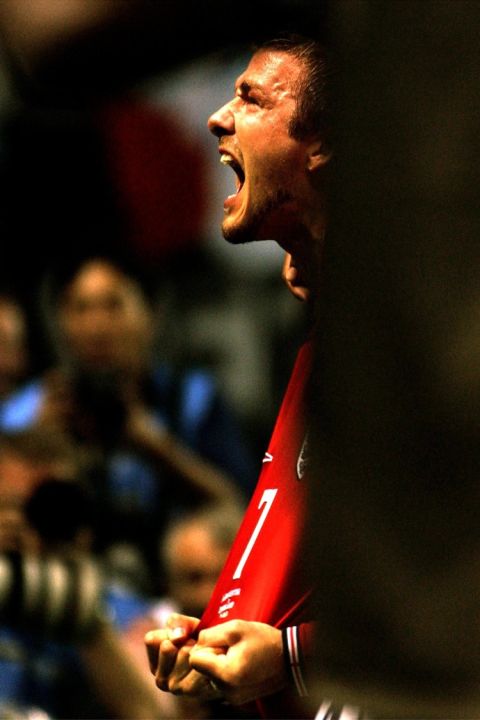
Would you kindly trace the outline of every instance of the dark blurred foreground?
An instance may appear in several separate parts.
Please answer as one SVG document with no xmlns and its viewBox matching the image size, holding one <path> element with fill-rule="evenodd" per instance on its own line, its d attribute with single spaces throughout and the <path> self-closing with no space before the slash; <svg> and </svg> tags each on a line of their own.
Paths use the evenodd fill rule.
<svg viewBox="0 0 480 720">
<path fill-rule="evenodd" d="M 480 492 L 480 255 L 479 150 L 480 4 L 468 2 L 364 2 L 331 3 L 333 36 L 339 63 L 336 116 L 337 148 L 333 210 L 325 260 L 321 331 L 311 394 L 315 443 L 314 506 L 309 529 L 314 567 L 320 581 L 319 614 L 321 618 L 319 671 L 326 680 L 318 683 L 318 694 L 365 706 L 370 717 L 479 717 L 480 708 L 480 534 L 479 530 Z"/>
</svg>

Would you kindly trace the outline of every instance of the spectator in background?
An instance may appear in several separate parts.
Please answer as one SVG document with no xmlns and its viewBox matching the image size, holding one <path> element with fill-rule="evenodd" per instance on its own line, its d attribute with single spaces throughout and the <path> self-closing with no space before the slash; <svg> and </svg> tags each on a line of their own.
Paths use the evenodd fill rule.
<svg viewBox="0 0 480 720">
<path fill-rule="evenodd" d="M 100 551 L 110 551 L 112 559 L 126 563 L 127 549 L 133 554 L 131 565 L 119 569 L 125 576 L 133 566 L 138 573 L 134 581 L 150 591 L 147 578 L 164 576 L 157 572 L 157 559 L 152 552 L 152 541 L 163 522 L 183 508 L 205 502 L 229 503 L 246 497 L 251 470 L 249 455 L 234 416 L 221 398 L 212 375 L 201 368 L 176 369 L 154 356 L 155 322 L 153 308 L 144 285 L 126 263 L 106 257 L 87 257 L 56 274 L 50 286 L 50 319 L 57 335 L 59 358 L 55 367 L 14 394 L 5 408 L 2 427 L 13 430 L 46 422 L 63 428 L 82 450 L 84 466 L 90 475 L 98 506 L 102 509 L 98 522 L 97 543 Z M 142 560 L 147 564 L 141 574 Z M 121 542 L 121 552 L 114 551 Z"/>
<path fill-rule="evenodd" d="M 179 610 L 189 615 L 196 615 L 205 609 L 243 516 L 243 509 L 239 506 L 226 511 L 217 507 L 209 507 L 194 511 L 172 521 L 160 541 L 159 551 L 166 571 L 169 594 Z M 143 638 L 142 640 L 143 658 L 145 653 Z"/>
<path fill-rule="evenodd" d="M 8 718 L 38 717 L 131 719 L 162 717 L 161 709 L 168 706 L 168 700 L 163 704 L 123 647 L 118 629 L 147 606 L 146 599 L 118 592 L 109 584 L 91 554 L 94 509 L 91 496 L 77 475 L 76 453 L 66 437 L 56 430 L 46 426 L 11 435 L 0 434 L 0 566 L 2 575 L 0 642 L 0 716 Z"/>
<path fill-rule="evenodd" d="M 164 626 L 171 612 L 179 612 L 194 616 L 200 616 L 207 605 L 243 517 L 243 509 L 240 505 L 226 510 L 215 506 L 191 511 L 173 520 L 159 538 L 158 548 L 161 565 L 165 570 L 167 591 L 166 596 L 150 604 L 146 612 L 131 623 L 124 633 L 125 648 L 141 670 L 145 668 L 145 653 L 144 634 L 152 629 Z M 249 713 L 250 708 L 233 708 L 222 702 L 183 697 L 174 697 L 158 692 L 160 703 L 170 698 L 172 716 L 192 720 L 199 718 L 211 718 L 217 720 L 231 718 L 252 718 L 257 715 Z"/>
<path fill-rule="evenodd" d="M 28 367 L 28 350 L 27 327 L 25 312 L 19 301 L 12 295 L 7 292 L 0 292 L 0 417 L 1 417 L 3 401 L 12 393 L 25 378 Z"/>
<path fill-rule="evenodd" d="M 68 478 L 73 476 L 75 464 L 74 453 L 66 438 L 59 433 L 44 431 L 28 431 L 20 433 L 0 435 L 0 546 L 3 551 L 27 550 L 36 548 L 35 539 L 25 522 L 23 507 L 30 494 L 47 478 L 61 477 Z"/>
</svg>

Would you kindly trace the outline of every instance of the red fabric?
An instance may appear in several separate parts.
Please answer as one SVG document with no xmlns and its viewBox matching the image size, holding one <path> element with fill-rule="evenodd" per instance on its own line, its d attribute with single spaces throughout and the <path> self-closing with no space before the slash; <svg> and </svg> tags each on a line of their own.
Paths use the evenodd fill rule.
<svg viewBox="0 0 480 720">
<path fill-rule="evenodd" d="M 142 259 L 148 261 L 159 261 L 170 255 L 186 250 L 199 242 L 206 203 L 206 162 L 203 151 L 197 143 L 191 142 L 179 119 L 174 119 L 165 111 L 135 101 L 123 100 L 106 105 L 99 115 L 112 182 L 128 224 L 129 241 Z"/>
<path fill-rule="evenodd" d="M 300 477 L 303 467 L 300 457 L 305 435 L 304 391 L 311 365 L 311 343 L 305 343 L 299 352 L 264 461 L 257 486 L 214 592 L 202 618 L 199 629 L 237 618 L 264 622 L 280 628 L 308 620 L 308 601 L 311 590 L 310 578 L 306 577 L 299 559 L 302 555 L 303 532 L 307 498 L 307 483 L 305 477 Z M 264 717 L 297 717 L 298 708 L 291 712 L 287 710 L 286 697 L 289 693 L 282 693 L 281 697 L 271 696 L 261 702 Z"/>
</svg>

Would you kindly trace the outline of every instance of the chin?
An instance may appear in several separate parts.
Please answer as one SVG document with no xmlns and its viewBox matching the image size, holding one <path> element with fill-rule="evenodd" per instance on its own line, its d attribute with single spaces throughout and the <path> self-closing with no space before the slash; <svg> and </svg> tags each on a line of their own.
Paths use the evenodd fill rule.
<svg viewBox="0 0 480 720">
<path fill-rule="evenodd" d="M 226 217 L 222 225 L 222 231 L 224 239 L 231 244 L 242 244 L 264 240 L 269 240 L 273 237 L 269 232 L 270 225 L 266 220 L 265 213 L 252 213 L 247 218 L 244 214 L 241 219 L 236 222 L 232 218 Z"/>
<path fill-rule="evenodd" d="M 243 244 L 251 242 L 257 239 L 248 228 L 246 229 L 241 226 L 230 226 L 225 223 L 222 226 L 222 233 L 225 240 L 229 243 L 235 245 L 239 244 Z"/>
</svg>

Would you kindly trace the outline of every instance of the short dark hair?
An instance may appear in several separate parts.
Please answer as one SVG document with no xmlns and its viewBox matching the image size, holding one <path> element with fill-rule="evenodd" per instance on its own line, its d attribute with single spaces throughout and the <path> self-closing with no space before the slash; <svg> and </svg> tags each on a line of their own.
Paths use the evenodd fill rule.
<svg viewBox="0 0 480 720">
<path fill-rule="evenodd" d="M 329 80 L 331 64 L 326 47 L 316 39 L 296 34 L 287 34 L 267 41 L 256 47 L 256 51 L 267 50 L 278 51 L 288 53 L 296 57 L 304 64 L 307 71 L 301 78 L 296 89 L 297 97 L 297 107 L 290 124 L 290 134 L 297 139 L 303 139 L 310 136 L 321 135 L 327 142 L 329 138 L 330 118 Z"/>
<path fill-rule="evenodd" d="M 156 285 L 140 263 L 136 261 L 134 257 L 121 254 L 112 254 L 101 252 L 91 252 L 89 253 L 75 255 L 49 270 L 45 275 L 43 288 L 49 311 L 54 311 L 62 301 L 68 288 L 85 267 L 92 263 L 100 262 L 105 264 L 117 271 L 129 280 L 135 283 L 142 293 L 147 303 L 153 306 L 156 298 Z"/>
</svg>

